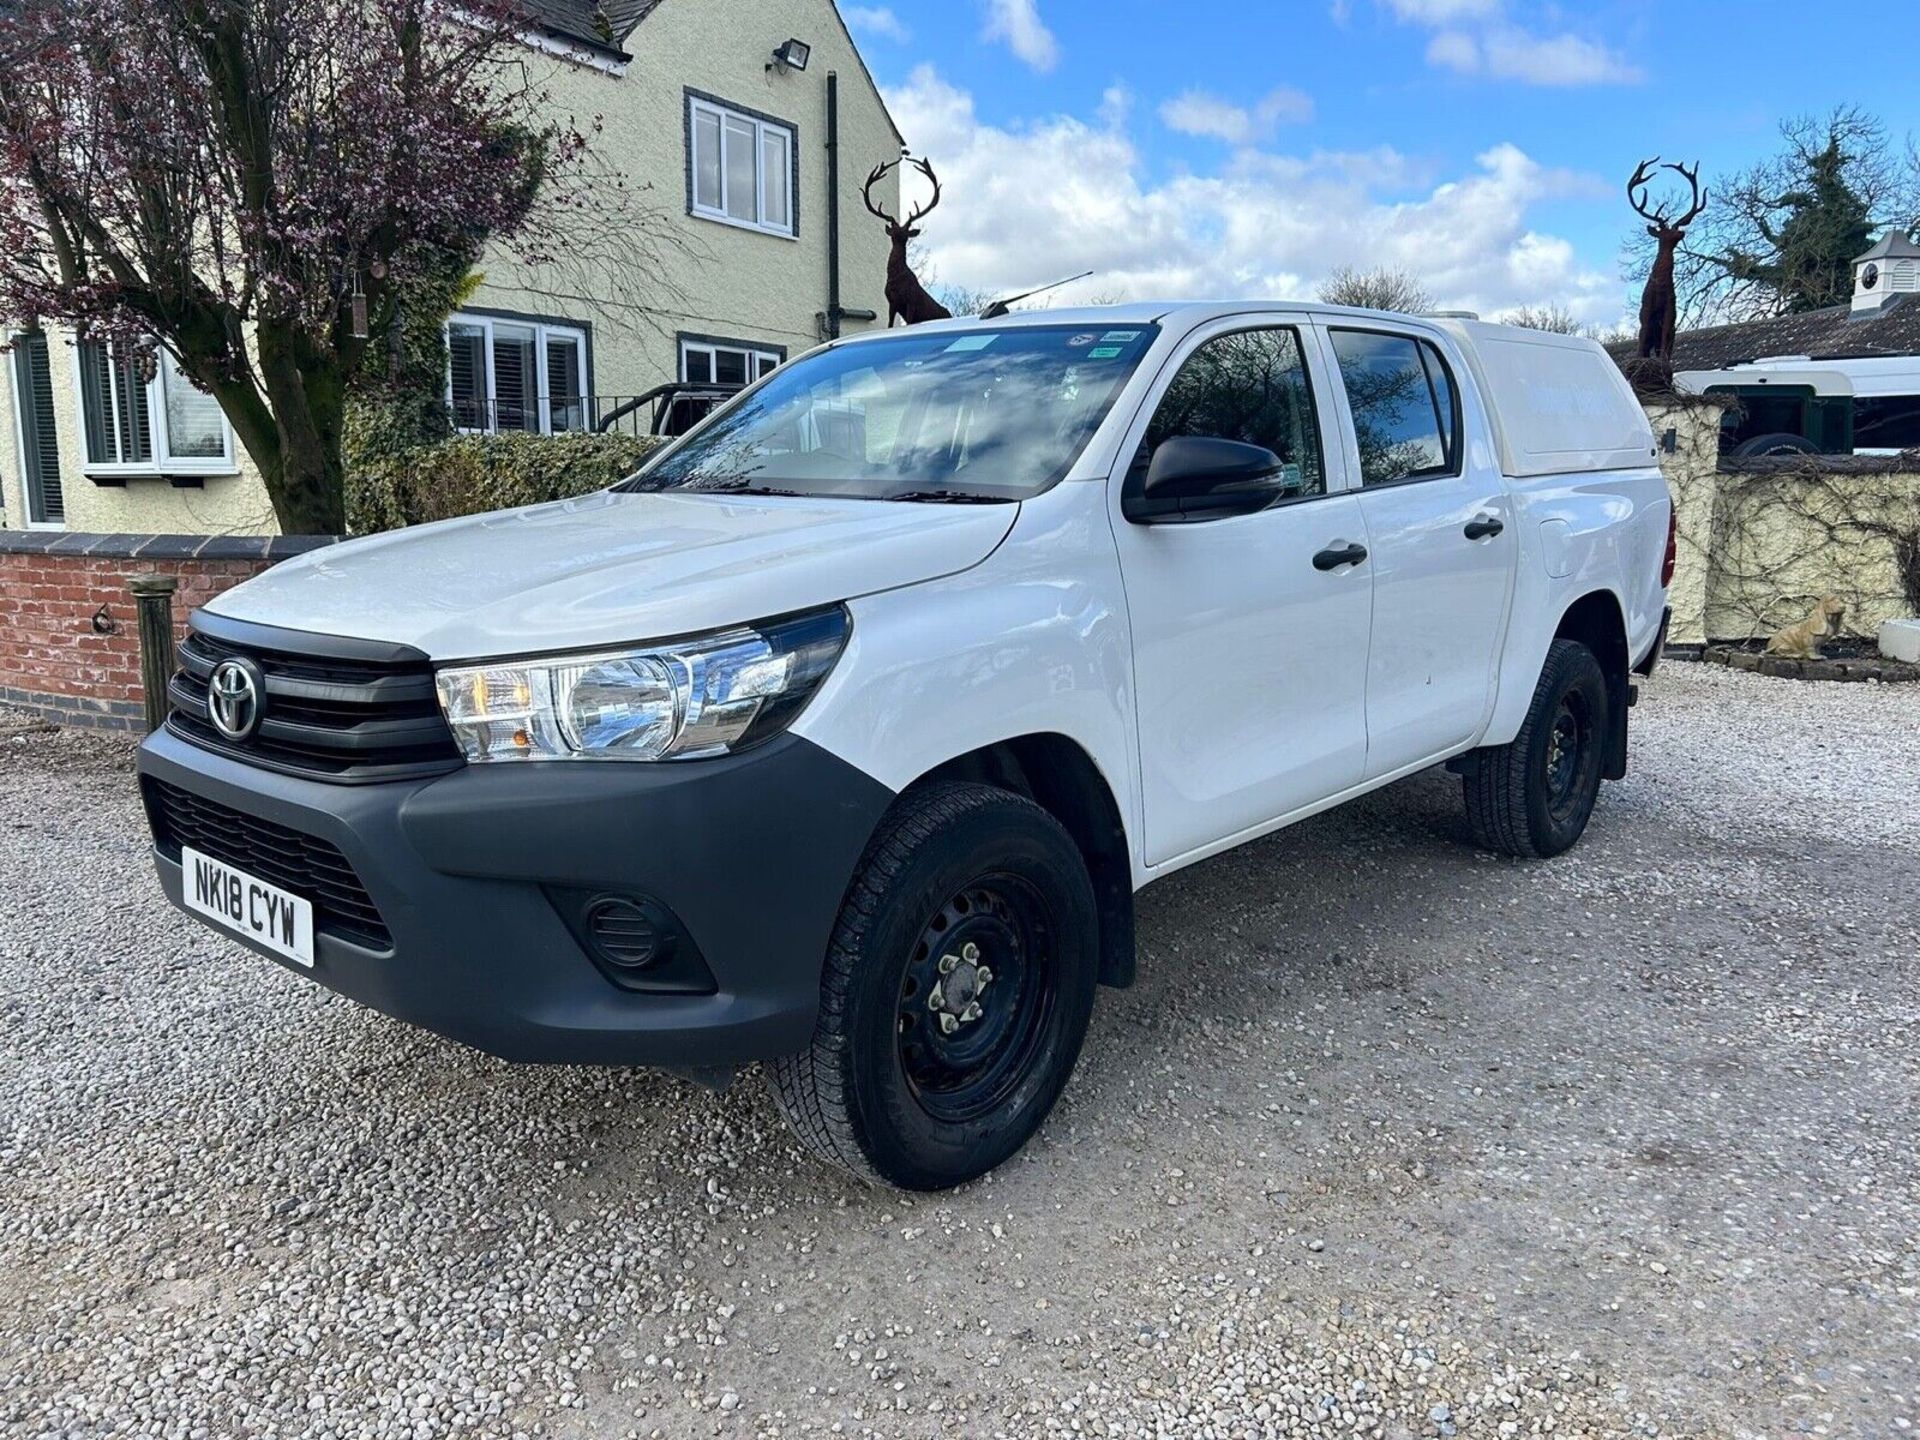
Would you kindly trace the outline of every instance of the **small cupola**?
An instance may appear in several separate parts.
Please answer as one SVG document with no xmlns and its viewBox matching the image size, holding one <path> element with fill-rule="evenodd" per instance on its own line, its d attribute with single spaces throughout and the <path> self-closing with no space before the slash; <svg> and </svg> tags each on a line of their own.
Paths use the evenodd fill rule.
<svg viewBox="0 0 1920 1440">
<path fill-rule="evenodd" d="M 1854 312 L 1877 310 L 1901 296 L 1920 293 L 1920 246 L 1898 228 L 1890 230 L 1870 249 L 1854 261 L 1855 285 L 1851 306 Z"/>
</svg>

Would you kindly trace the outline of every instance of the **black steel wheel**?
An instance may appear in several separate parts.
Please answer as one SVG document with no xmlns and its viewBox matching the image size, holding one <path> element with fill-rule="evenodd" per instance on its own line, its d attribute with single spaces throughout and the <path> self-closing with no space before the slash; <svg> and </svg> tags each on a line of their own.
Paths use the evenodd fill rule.
<svg viewBox="0 0 1920 1440">
<path fill-rule="evenodd" d="M 769 1066 L 775 1095 L 798 1137 L 815 1153 L 864 1177 L 909 1189 L 941 1189 L 978 1176 L 1015 1153 L 1039 1127 L 1068 1080 L 1086 1032 L 1097 977 L 1098 919 L 1090 878 L 1073 840 L 1053 817 L 1023 797 L 981 784 L 943 784 L 903 794 L 868 848 L 841 915 L 823 975 L 821 1013 L 810 1049 Z"/>
<path fill-rule="evenodd" d="M 1607 679 L 1594 653 L 1578 642 L 1563 639 L 1552 642 L 1521 731 L 1510 744 L 1475 751 L 1462 768 L 1464 796 L 1469 826 L 1478 845 L 1518 857 L 1543 858 L 1563 853 L 1581 837 L 1592 815 L 1603 776 L 1610 711 Z"/>
<path fill-rule="evenodd" d="M 1056 999 L 1058 971 L 1052 951 L 1056 924 L 1050 905 L 1034 886 L 1011 875 L 991 875 L 957 893 L 935 912 L 913 948 L 901 986 L 898 1010 L 899 1058 L 907 1084 L 927 1114 L 946 1122 L 964 1122 L 996 1109 L 1018 1085 L 1044 1038 Z"/>
</svg>

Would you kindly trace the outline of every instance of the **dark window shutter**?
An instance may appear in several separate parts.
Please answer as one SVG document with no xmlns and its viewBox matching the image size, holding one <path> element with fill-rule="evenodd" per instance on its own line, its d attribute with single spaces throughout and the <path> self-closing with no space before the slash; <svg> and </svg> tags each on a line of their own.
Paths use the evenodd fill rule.
<svg viewBox="0 0 1920 1440">
<path fill-rule="evenodd" d="M 20 338 L 14 350 L 16 394 L 24 443 L 23 462 L 28 520 L 34 523 L 64 523 L 64 506 L 48 342 L 45 334 L 37 333 Z"/>
</svg>

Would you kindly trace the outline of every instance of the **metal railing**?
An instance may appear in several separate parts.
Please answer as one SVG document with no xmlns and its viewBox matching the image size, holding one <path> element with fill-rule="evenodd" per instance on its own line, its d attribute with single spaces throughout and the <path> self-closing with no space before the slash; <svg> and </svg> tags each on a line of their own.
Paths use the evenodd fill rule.
<svg viewBox="0 0 1920 1440">
<path fill-rule="evenodd" d="M 671 383 L 637 395 L 595 395 L 530 403 L 503 400 L 457 399 L 449 403 L 449 416 L 456 430 L 465 433 L 524 433 L 541 434 L 621 432 L 637 436 L 681 434 L 741 387 L 701 384 Z"/>
</svg>

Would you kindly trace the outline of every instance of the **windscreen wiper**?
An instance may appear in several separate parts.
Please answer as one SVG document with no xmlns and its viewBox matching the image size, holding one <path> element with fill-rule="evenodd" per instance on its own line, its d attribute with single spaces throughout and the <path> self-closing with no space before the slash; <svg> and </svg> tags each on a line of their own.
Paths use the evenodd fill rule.
<svg viewBox="0 0 1920 1440">
<path fill-rule="evenodd" d="M 997 504 L 1014 503 L 1010 497 L 995 497 L 948 490 L 928 489 L 891 493 L 876 497 L 881 500 L 932 503 L 985 504 Z"/>
</svg>

